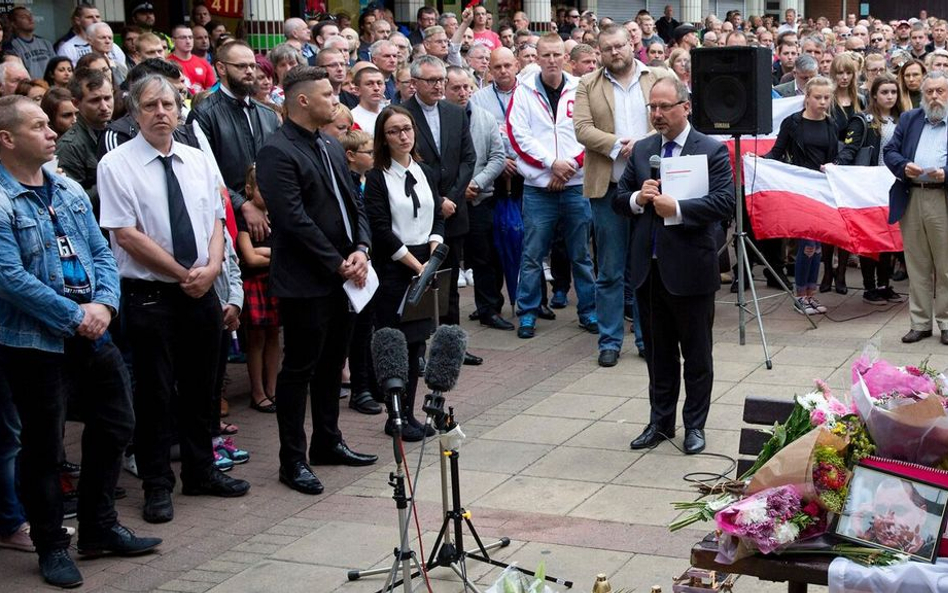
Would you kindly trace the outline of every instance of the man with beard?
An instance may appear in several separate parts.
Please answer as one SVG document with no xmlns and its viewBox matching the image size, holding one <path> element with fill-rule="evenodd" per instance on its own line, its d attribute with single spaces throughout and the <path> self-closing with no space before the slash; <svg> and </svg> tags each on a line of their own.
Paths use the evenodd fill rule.
<svg viewBox="0 0 948 593">
<path fill-rule="evenodd" d="M 231 199 L 234 211 L 243 217 L 254 240 L 263 240 L 270 231 L 265 213 L 244 195 L 247 168 L 254 162 L 259 149 L 279 126 L 279 119 L 271 109 L 252 99 L 256 63 L 253 51 L 244 41 L 234 41 L 221 47 L 215 55 L 214 67 L 221 84 L 220 91 L 212 94 L 193 110 L 188 119 L 188 124 L 197 121 L 208 140 L 220 168 Z"/>
<path fill-rule="evenodd" d="M 600 33 L 598 40 L 603 67 L 579 82 L 574 110 L 574 123 L 577 140 L 586 147 L 584 186 L 584 195 L 590 202 L 595 240 L 598 275 L 596 281 L 596 303 L 599 339 L 599 365 L 606 367 L 616 366 L 623 342 L 623 316 L 625 297 L 625 271 L 629 245 L 630 227 L 628 220 L 615 213 L 612 208 L 618 181 L 636 142 L 652 131 L 646 106 L 651 88 L 657 78 L 648 68 L 634 58 L 627 29 L 611 25 Z M 636 346 L 641 354 L 644 348 L 637 306 L 632 304 Z"/>
<path fill-rule="evenodd" d="M 909 277 L 910 331 L 901 338 L 903 343 L 912 343 L 931 336 L 933 318 L 940 331 L 940 343 L 948 345 L 948 222 L 946 203 L 946 153 L 948 149 L 948 124 L 946 120 L 946 105 L 948 101 L 948 79 L 943 72 L 935 71 L 927 74 L 922 82 L 922 107 L 902 114 L 891 140 L 883 150 L 885 164 L 897 178 L 890 191 L 890 223 L 900 222 Z"/>
</svg>

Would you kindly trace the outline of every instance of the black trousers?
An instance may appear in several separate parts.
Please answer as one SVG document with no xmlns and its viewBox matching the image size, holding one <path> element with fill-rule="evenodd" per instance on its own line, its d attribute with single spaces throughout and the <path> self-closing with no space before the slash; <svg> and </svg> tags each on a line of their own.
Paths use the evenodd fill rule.
<svg viewBox="0 0 948 593">
<path fill-rule="evenodd" d="M 492 200 L 488 199 L 476 206 L 468 205 L 470 227 L 465 243 L 465 262 L 474 272 L 474 297 L 478 317 L 488 317 L 493 314 L 502 314 L 504 299 L 502 292 L 504 278 L 500 259 L 493 235 L 493 223 L 494 209 Z"/>
<path fill-rule="evenodd" d="M 439 270 L 451 270 L 451 276 L 449 290 L 449 303 L 448 310 L 440 312 L 440 318 L 439 323 L 442 325 L 460 325 L 458 281 L 460 266 L 460 262 L 464 254 L 465 235 L 450 237 L 445 237 L 445 244 L 449 247 L 449 252 Z"/>
<path fill-rule="evenodd" d="M 887 253 L 878 253 L 878 260 L 863 256 L 859 256 L 861 271 L 865 290 L 871 290 L 877 288 L 884 288 L 889 286 L 890 279 L 893 265 L 894 253 L 889 252 Z"/>
<path fill-rule="evenodd" d="M 116 523 L 113 496 L 120 472 L 122 454 L 131 438 L 135 423 L 128 374 L 118 348 L 110 341 L 95 343 L 80 337 L 67 339 L 63 354 L 24 348 L 0 347 L 0 361 L 22 424 L 19 466 L 20 471 L 21 499 L 31 526 L 31 537 L 38 552 L 68 547 L 70 539 L 62 527 L 63 507 L 60 483 L 60 465 L 63 460 L 63 428 L 67 396 L 72 392 L 73 413 L 85 423 L 82 438 L 82 466 L 78 513 L 79 526 L 84 538 L 95 540 L 104 535 Z"/>
<path fill-rule="evenodd" d="M 714 315 L 714 293 L 695 296 L 675 296 L 668 292 L 661 278 L 657 262 L 653 258 L 651 269 L 644 284 L 637 289 L 636 296 L 640 312 L 646 359 L 649 373 L 650 423 L 669 434 L 674 430 L 677 403 L 679 396 L 682 371 L 681 359 L 684 358 L 684 377 L 686 397 L 683 413 L 683 422 L 686 429 L 703 429 L 709 412 L 713 381 L 712 330 Z"/>
<path fill-rule="evenodd" d="M 372 366 L 373 362 L 371 354 L 371 338 L 374 331 L 374 298 L 355 318 L 349 350 L 349 365 L 351 394 L 356 395 L 366 392 L 372 393 L 374 397 L 378 397 Z"/>
<path fill-rule="evenodd" d="M 183 482 L 199 481 L 213 466 L 211 424 L 219 415 L 219 396 L 215 395 L 223 326 L 220 302 L 213 288 L 198 299 L 186 295 L 177 284 L 123 280 L 122 287 L 127 315 L 126 330 L 132 353 L 136 386 L 134 392 L 135 416 L 140 419 L 134 432 L 136 461 L 144 490 L 174 490 L 175 477 L 170 464 L 170 448 L 173 438 L 173 429 L 177 428 L 181 453 L 181 478 Z"/>
<path fill-rule="evenodd" d="M 306 462 L 307 442 L 304 424 L 306 413 L 307 393 L 310 397 L 313 420 L 313 433 L 309 447 L 310 457 L 334 446 L 343 439 L 338 426 L 341 374 L 348 351 L 355 316 L 349 310 L 347 298 L 340 287 L 328 296 L 311 298 L 281 298 L 279 306 L 284 329 L 284 358 L 277 380 L 277 418 L 280 441 L 280 465 L 289 470 L 299 461 Z"/>
</svg>

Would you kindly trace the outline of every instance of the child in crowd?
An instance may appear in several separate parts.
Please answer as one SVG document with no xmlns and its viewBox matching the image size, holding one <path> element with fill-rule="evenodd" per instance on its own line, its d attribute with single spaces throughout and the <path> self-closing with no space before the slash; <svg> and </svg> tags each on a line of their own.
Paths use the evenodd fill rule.
<svg viewBox="0 0 948 593">
<path fill-rule="evenodd" d="M 280 323 L 277 299 L 269 295 L 269 269 L 271 248 L 269 237 L 259 242 L 252 239 L 242 218 L 238 223 L 238 234 L 237 243 L 241 261 L 241 271 L 244 284 L 245 304 L 242 314 L 247 336 L 247 363 L 251 386 L 251 398 L 250 407 L 259 412 L 276 413 L 275 391 L 281 356 L 280 343 Z M 266 213 L 266 207 L 257 185 L 255 165 L 250 165 L 246 177 L 246 195 L 258 207 Z"/>
<path fill-rule="evenodd" d="M 336 116 L 332 122 L 322 127 L 322 131 L 342 142 L 343 136 L 352 129 L 354 123 L 354 119 L 351 112 L 346 106 L 339 104 L 337 108 Z"/>
</svg>

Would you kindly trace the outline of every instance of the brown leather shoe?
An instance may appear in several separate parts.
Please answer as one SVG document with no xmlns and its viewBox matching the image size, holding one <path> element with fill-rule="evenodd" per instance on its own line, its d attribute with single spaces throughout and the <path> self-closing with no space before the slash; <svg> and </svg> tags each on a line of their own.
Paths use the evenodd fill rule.
<svg viewBox="0 0 948 593">
<path fill-rule="evenodd" d="M 900 339 L 904 343 L 914 343 L 926 338 L 931 337 L 934 333 L 930 330 L 911 330 Z"/>
</svg>

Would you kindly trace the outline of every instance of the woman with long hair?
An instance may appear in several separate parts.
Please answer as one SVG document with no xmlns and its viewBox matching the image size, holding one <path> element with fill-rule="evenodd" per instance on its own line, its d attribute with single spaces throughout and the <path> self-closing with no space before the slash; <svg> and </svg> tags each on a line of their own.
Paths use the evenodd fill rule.
<svg viewBox="0 0 948 593">
<path fill-rule="evenodd" d="M 365 206 L 373 238 L 374 260 L 381 283 L 375 298 L 376 328 L 397 328 L 404 333 L 408 344 L 409 378 L 401 404 L 403 417 L 402 439 L 416 442 L 435 433 L 416 419 L 414 409 L 419 371 L 419 359 L 426 340 L 433 330 L 433 320 L 402 321 L 399 309 L 404 295 L 413 277 L 421 274 L 434 249 L 443 242 L 444 226 L 440 198 L 433 172 L 419 161 L 416 150 L 416 127 L 412 114 L 402 107 L 390 106 L 382 111 L 377 119 L 374 134 L 374 168 L 366 173 L 365 192 Z M 385 425 L 386 434 L 393 435 L 395 426 L 390 418 Z"/>
<path fill-rule="evenodd" d="M 898 71 L 898 80 L 902 111 L 904 112 L 919 107 L 921 103 L 921 89 L 923 78 L 927 71 L 922 61 L 913 58 L 902 64 Z"/>
<path fill-rule="evenodd" d="M 817 76 L 808 81 L 805 88 L 804 110 L 784 118 L 772 150 L 764 157 L 783 161 L 798 166 L 818 171 L 826 164 L 834 162 L 838 152 L 837 127 L 829 112 L 832 104 L 833 84 L 828 78 Z M 821 242 L 807 238 L 798 238 L 795 265 L 796 310 L 801 314 L 810 315 L 825 313 L 826 309 L 815 297 L 822 253 Z"/>
<path fill-rule="evenodd" d="M 850 52 L 843 52 L 834 57 L 830 70 L 830 77 L 834 84 L 834 89 L 831 114 L 841 135 L 840 140 L 845 132 L 851 117 L 863 111 L 866 101 L 858 91 L 858 72 L 862 71 L 859 63 Z M 822 260 L 824 272 L 819 288 L 820 292 L 829 292 L 835 280 L 837 294 L 847 294 L 846 273 L 850 254 L 846 250 L 824 243 L 822 247 Z M 833 268 L 834 252 L 838 255 L 837 268 Z"/>
<path fill-rule="evenodd" d="M 78 110 L 72 100 L 72 94 L 68 90 L 58 87 L 54 87 L 47 92 L 40 104 L 41 108 L 48 117 L 50 128 L 61 137 L 76 123 Z"/>
<path fill-rule="evenodd" d="M 844 137 L 844 142 L 835 162 L 841 165 L 866 164 L 872 166 L 884 166 L 882 149 L 893 136 L 902 108 L 897 79 L 891 75 L 883 73 L 876 76 L 870 86 L 868 106 L 865 112 L 854 115 L 849 121 Z M 889 284 L 893 262 L 894 253 L 880 253 L 877 260 L 871 257 L 859 256 L 864 285 L 863 302 L 875 305 L 904 302 L 904 298 L 893 290 Z M 857 156 L 868 147 L 868 162 L 857 163 Z"/>
<path fill-rule="evenodd" d="M 692 86 L 691 81 L 691 57 L 689 51 L 683 48 L 677 48 L 672 50 L 666 63 L 668 67 L 690 90 Z"/>
<path fill-rule="evenodd" d="M 46 67 L 44 74 L 44 79 L 50 87 L 68 88 L 69 83 L 73 75 L 73 66 L 70 58 L 63 56 L 57 56 L 50 59 Z"/>
</svg>

